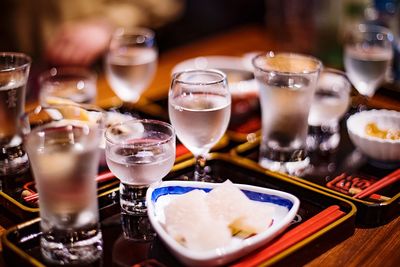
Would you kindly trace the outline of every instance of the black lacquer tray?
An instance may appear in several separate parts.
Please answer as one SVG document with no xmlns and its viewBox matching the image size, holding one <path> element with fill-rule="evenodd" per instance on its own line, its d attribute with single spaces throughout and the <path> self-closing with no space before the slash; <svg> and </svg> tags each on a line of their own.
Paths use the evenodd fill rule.
<svg viewBox="0 0 400 267">
<path fill-rule="evenodd" d="M 301 203 L 298 214 L 290 227 L 285 232 L 300 226 L 309 219 L 329 207 L 337 206 L 343 214 L 340 218 L 326 225 L 297 243 L 291 245 L 263 262 L 266 265 L 301 265 L 322 253 L 352 235 L 355 227 L 356 208 L 352 203 L 279 174 L 266 172 L 256 164 L 248 160 L 226 154 L 219 154 L 215 153 L 210 155 L 208 165 L 211 169 L 210 175 L 219 180 L 229 179 L 235 183 L 242 183 L 281 190 L 294 194 L 299 198 Z M 102 231 L 104 240 L 103 259 L 96 266 L 180 266 L 181 264 L 169 251 L 167 247 L 156 236 L 154 240 L 142 241 L 135 241 L 126 237 L 132 233 L 137 233 L 146 222 L 147 217 L 132 217 L 120 214 L 119 204 L 112 198 L 108 206 L 105 202 L 100 210 Z M 16 226 L 7 230 L 2 239 L 4 250 L 5 261 L 14 266 L 45 266 L 39 250 L 39 240 L 40 234 L 39 219 L 35 219 Z M 164 180 L 183 180 L 192 178 L 194 166 L 194 159 L 175 165 L 172 171 Z M 114 189 L 104 193 L 109 196 L 118 194 L 118 190 Z"/>
</svg>

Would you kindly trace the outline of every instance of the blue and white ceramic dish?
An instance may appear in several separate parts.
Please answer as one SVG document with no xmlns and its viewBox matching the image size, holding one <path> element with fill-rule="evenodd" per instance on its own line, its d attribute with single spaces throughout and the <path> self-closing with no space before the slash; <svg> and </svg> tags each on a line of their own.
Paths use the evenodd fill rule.
<svg viewBox="0 0 400 267">
<path fill-rule="evenodd" d="M 270 227 L 266 230 L 260 233 L 245 239 L 234 237 L 228 246 L 206 251 L 194 251 L 187 248 L 182 245 L 175 240 L 168 234 L 163 226 L 165 222 L 164 209 L 174 197 L 188 192 L 195 189 L 203 190 L 207 192 L 218 185 L 214 183 L 195 182 L 185 181 L 167 181 L 151 187 L 147 191 L 146 199 L 148 207 L 148 213 L 151 224 L 159 236 L 166 244 L 174 255 L 182 262 L 187 265 L 194 266 L 199 266 L 222 265 L 239 258 L 267 243 L 284 230 L 291 222 L 298 210 L 300 202 L 297 197 L 285 192 L 253 186 L 240 184 L 234 184 L 240 189 L 252 200 L 264 203 L 266 207 L 273 206 L 275 211 L 271 214 L 273 221 Z"/>
</svg>

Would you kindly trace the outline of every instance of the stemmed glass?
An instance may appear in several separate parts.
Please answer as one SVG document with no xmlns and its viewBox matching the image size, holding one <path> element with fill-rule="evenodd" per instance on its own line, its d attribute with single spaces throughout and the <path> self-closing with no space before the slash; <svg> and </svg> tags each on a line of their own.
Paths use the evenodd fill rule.
<svg viewBox="0 0 400 267">
<path fill-rule="evenodd" d="M 110 44 L 105 61 L 105 70 L 107 79 L 116 95 L 124 102 L 130 102 L 134 103 L 138 101 L 142 93 L 147 87 L 153 78 L 156 70 L 158 54 L 155 42 L 155 35 L 152 30 L 144 28 L 137 28 L 129 29 L 119 28 L 113 35 L 111 39 Z"/>
<path fill-rule="evenodd" d="M 350 80 L 360 94 L 367 97 L 372 97 L 380 84 L 384 81 L 388 74 L 393 56 L 392 44 L 393 36 L 391 32 L 386 28 L 381 26 L 369 24 L 359 24 L 356 29 L 353 30 L 346 39 L 344 53 L 344 61 L 346 72 Z"/>
<path fill-rule="evenodd" d="M 143 119 L 145 120 L 131 120 L 115 124 L 108 128 L 105 133 L 106 143 L 106 159 L 108 167 L 117 178 L 121 180 L 120 187 L 120 204 L 123 211 L 130 214 L 141 215 L 145 215 L 147 210 L 145 200 L 146 190 L 152 184 L 157 183 L 169 172 L 173 165 L 175 160 L 175 133 L 173 128 L 170 124 L 160 121 Z"/>
<path fill-rule="evenodd" d="M 231 96 L 229 91 L 225 74 L 217 70 L 187 70 L 174 75 L 171 85 L 168 98 L 169 108 L 169 115 L 172 125 L 175 127 L 177 135 L 180 140 L 194 155 L 196 159 L 196 167 L 194 175 L 194 180 L 205 181 L 212 181 L 211 177 L 207 175 L 205 170 L 206 162 L 206 157 L 209 151 L 220 139 L 224 134 L 226 130 L 230 119 L 231 111 Z"/>
</svg>

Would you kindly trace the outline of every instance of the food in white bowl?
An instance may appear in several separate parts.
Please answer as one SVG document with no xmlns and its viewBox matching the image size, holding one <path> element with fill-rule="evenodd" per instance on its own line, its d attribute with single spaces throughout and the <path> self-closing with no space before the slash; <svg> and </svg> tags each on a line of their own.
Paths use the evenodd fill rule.
<svg viewBox="0 0 400 267">
<path fill-rule="evenodd" d="M 254 96 L 258 96 L 258 88 L 251 68 L 246 63 L 248 58 L 244 57 L 224 56 L 205 56 L 203 57 L 198 57 L 185 60 L 176 65 L 173 69 L 171 73 L 173 75 L 178 72 L 180 72 L 189 69 L 218 69 L 226 74 L 232 96 L 233 98 L 237 97 Z"/>
<path fill-rule="evenodd" d="M 240 203 L 243 199 L 240 194 L 226 200 L 226 195 L 231 189 L 223 190 L 215 196 L 210 195 L 206 202 L 199 200 L 206 197 L 212 189 L 220 186 L 220 184 L 212 183 L 181 181 L 168 181 L 149 188 L 146 197 L 150 222 L 159 236 L 163 240 L 174 255 L 183 263 L 190 266 L 201 266 L 222 265 L 241 257 L 271 240 L 288 226 L 296 214 L 299 207 L 299 201 L 295 196 L 281 191 L 241 184 L 233 184 L 247 197 L 243 202 L 250 201 L 254 203 L 258 212 L 251 212 L 250 220 L 239 220 L 244 216 L 238 216 L 234 213 L 241 213 Z M 196 195 L 185 200 L 182 208 L 168 215 L 167 207 L 174 202 L 174 200 L 187 193 Z M 179 237 L 185 231 L 192 243 L 190 245 Z M 260 208 L 267 215 L 264 224 L 260 223 Z M 213 202 L 212 206 L 216 210 L 210 211 L 207 201 Z M 182 216 L 189 216 L 189 221 L 180 222 Z M 206 213 L 217 214 L 216 225 L 214 216 Z M 172 223 L 168 216 L 178 216 L 174 218 Z M 220 193 L 226 201 L 220 201 Z M 228 228 L 226 228 L 227 221 L 231 221 Z M 178 226 L 187 230 L 177 230 Z M 188 211 L 190 215 L 184 215 Z M 170 208 L 173 210 L 175 204 Z M 169 229 L 172 228 L 172 235 Z"/>
<path fill-rule="evenodd" d="M 255 201 L 250 200 L 245 194 L 228 180 L 207 193 L 201 189 L 196 189 L 176 197 L 164 208 L 165 220 L 164 227 L 169 235 L 182 245 L 192 250 L 203 251 L 227 245 L 232 241 L 233 236 L 239 233 L 243 235 L 250 235 L 259 233 L 266 230 L 272 223 L 271 215 L 274 211 L 274 208 Z M 192 221 L 196 221 L 195 225 Z"/>
<path fill-rule="evenodd" d="M 387 162 L 395 162 L 400 161 L 400 138 L 398 138 L 400 130 L 400 112 L 389 110 L 367 110 L 369 111 L 364 111 L 351 115 L 347 121 L 347 127 L 350 138 L 353 143 L 362 153 L 375 160 Z"/>
</svg>

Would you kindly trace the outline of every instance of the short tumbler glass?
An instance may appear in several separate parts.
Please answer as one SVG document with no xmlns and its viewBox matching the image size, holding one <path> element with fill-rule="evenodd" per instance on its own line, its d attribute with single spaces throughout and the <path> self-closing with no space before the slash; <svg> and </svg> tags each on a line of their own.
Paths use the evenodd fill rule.
<svg viewBox="0 0 400 267">
<path fill-rule="evenodd" d="M 39 196 L 40 222 L 42 234 L 40 239 L 41 251 L 45 259 L 52 264 L 87 264 L 95 262 L 102 256 L 102 236 L 99 225 L 96 183 L 95 179 L 98 171 L 99 155 L 99 148 L 104 118 L 103 112 L 94 108 L 84 108 L 80 106 L 57 106 L 45 108 L 39 106 L 32 111 L 24 114 L 22 119 L 24 134 L 24 144 L 27 151 Z"/>
<path fill-rule="evenodd" d="M 350 102 L 350 97 L 351 85 L 345 73 L 341 71 L 327 68 L 322 71 L 318 81 L 317 88 L 312 103 L 308 119 L 309 129 L 307 140 L 307 147 L 309 151 L 326 152 L 336 149 L 338 147 L 340 140 L 340 129 L 339 122 L 348 109 Z"/>
<path fill-rule="evenodd" d="M 260 91 L 260 101 L 262 112 L 262 138 L 259 161 L 260 165 L 271 170 L 283 172 L 296 175 L 304 170 L 309 163 L 309 159 L 306 154 L 306 141 L 308 126 L 307 121 L 311 103 L 316 87 L 319 74 L 323 64 L 317 59 L 313 57 L 299 54 L 289 53 L 279 53 L 269 52 L 256 56 L 253 60 L 254 72 Z"/>
</svg>

